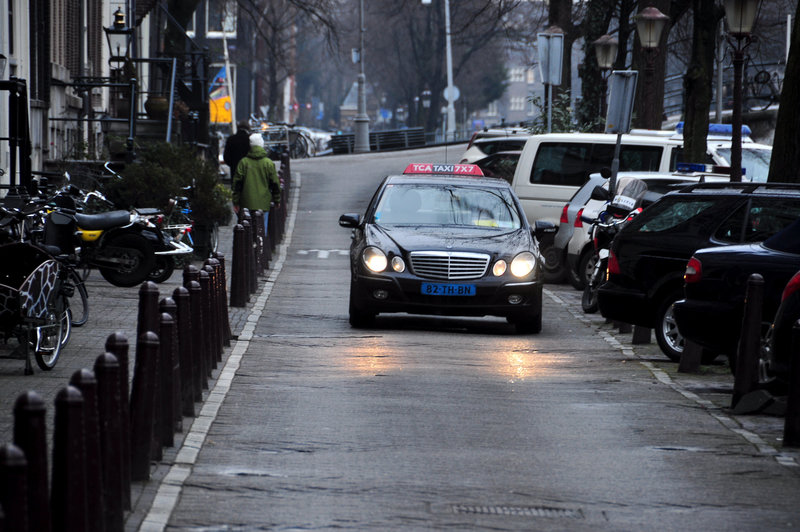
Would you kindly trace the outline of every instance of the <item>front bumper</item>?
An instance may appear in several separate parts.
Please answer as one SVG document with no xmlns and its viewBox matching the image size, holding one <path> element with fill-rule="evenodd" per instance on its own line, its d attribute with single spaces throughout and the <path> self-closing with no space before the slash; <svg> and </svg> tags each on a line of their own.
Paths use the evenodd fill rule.
<svg viewBox="0 0 800 532">
<path fill-rule="evenodd" d="M 734 305 L 718 302 L 690 300 L 684 299 L 676 302 L 673 308 L 674 315 L 679 331 L 683 337 L 716 353 L 735 354 L 739 337 L 735 332 L 740 329 L 742 322 L 742 310 Z"/>
<path fill-rule="evenodd" d="M 351 297 L 359 308 L 366 312 L 382 313 L 405 312 L 415 314 L 425 314 L 463 316 L 480 316 L 489 315 L 511 317 L 526 313 L 540 311 L 542 303 L 542 284 L 538 281 L 507 281 L 483 278 L 469 281 L 436 281 L 409 276 L 405 277 L 375 276 L 361 274 L 354 280 Z M 422 282 L 434 282 L 452 284 L 471 284 L 475 286 L 475 296 L 439 296 L 425 295 L 420 292 Z M 508 302 L 511 296 L 517 296 L 520 302 L 514 303 Z"/>
<path fill-rule="evenodd" d="M 598 294 L 598 304 L 601 315 L 608 319 L 645 327 L 653 328 L 655 310 L 650 308 L 646 294 L 636 290 L 621 287 L 611 282 L 607 282 L 599 287 Z"/>
</svg>

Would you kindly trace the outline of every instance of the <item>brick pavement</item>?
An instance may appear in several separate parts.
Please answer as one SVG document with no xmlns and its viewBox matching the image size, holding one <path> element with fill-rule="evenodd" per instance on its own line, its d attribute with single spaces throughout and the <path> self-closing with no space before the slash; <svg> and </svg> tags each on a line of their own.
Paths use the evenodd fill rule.
<svg viewBox="0 0 800 532">
<path fill-rule="evenodd" d="M 58 391 L 67 385 L 73 373 L 82 368 L 92 368 L 95 360 L 103 351 L 106 340 L 112 333 L 121 332 L 126 336 L 131 344 L 131 355 L 134 351 L 139 287 L 127 288 L 115 287 L 104 280 L 97 271 L 92 271 L 87 282 L 90 315 L 88 323 L 81 328 L 74 328 L 69 344 L 64 348 L 56 365 L 51 371 L 41 371 L 33 360 L 34 375 L 24 376 L 24 360 L 0 358 L 0 444 L 13 442 L 13 407 L 18 396 L 25 391 L 34 390 L 42 396 L 47 407 L 48 447 L 52 450 L 54 399 Z M 132 489 L 134 512 L 127 514 L 126 530 L 138 529 L 144 510 L 150 505 L 145 501 L 152 498 L 166 469 L 153 464 L 151 481 L 147 483 L 134 483 Z M 221 226 L 219 249 L 225 254 L 229 283 L 232 248 L 233 225 Z M 229 317 L 233 334 L 237 335 L 244 325 L 249 308 L 230 308 Z M 160 298 L 169 296 L 182 283 L 182 271 L 176 270 L 168 281 L 158 285 Z M 177 448 L 182 444 L 182 434 L 176 434 L 175 448 L 165 449 L 162 463 L 171 463 Z M 19 344 L 11 339 L 6 345 L 0 344 L 0 357 L 5 357 Z M 130 356 L 129 374 L 132 379 L 134 357 Z M 224 361 L 214 373 L 213 380 L 224 365 Z M 226 348 L 223 359 L 229 355 L 231 348 Z M 200 267 L 202 261 L 193 261 Z M 183 423 L 187 428 L 191 423 Z"/>
</svg>

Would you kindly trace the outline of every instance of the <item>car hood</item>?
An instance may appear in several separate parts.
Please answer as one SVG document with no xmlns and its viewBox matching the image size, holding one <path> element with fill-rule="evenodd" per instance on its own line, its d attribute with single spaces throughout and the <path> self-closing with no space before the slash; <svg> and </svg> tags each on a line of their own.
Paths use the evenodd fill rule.
<svg viewBox="0 0 800 532">
<path fill-rule="evenodd" d="M 496 255 L 509 254 L 533 248 L 532 237 L 524 228 L 505 231 L 494 231 L 478 228 L 461 227 L 450 229 L 440 226 L 387 226 L 371 224 L 367 226 L 367 237 L 368 243 L 384 247 L 390 243 L 401 251 L 442 250 L 481 252 L 488 252 Z"/>
</svg>

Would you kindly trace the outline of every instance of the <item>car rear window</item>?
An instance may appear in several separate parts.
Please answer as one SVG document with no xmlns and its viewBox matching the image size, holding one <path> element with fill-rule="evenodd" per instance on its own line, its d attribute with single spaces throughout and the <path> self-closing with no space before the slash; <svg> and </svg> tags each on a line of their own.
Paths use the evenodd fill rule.
<svg viewBox="0 0 800 532">
<path fill-rule="evenodd" d="M 615 145 L 606 143 L 546 142 L 539 145 L 530 177 L 530 183 L 537 184 L 581 186 L 588 180 L 588 176 L 604 167 L 611 167 Z M 660 169 L 663 146 L 621 145 L 619 171 L 656 171 Z"/>
<path fill-rule="evenodd" d="M 521 150 L 524 146 L 527 139 L 525 138 L 520 138 L 516 139 L 508 139 L 496 140 L 494 139 L 483 142 L 476 142 L 475 146 L 488 155 L 491 155 L 498 152 Z"/>
<path fill-rule="evenodd" d="M 663 198 L 662 200 L 648 207 L 643 214 L 634 219 L 631 223 L 631 229 L 640 232 L 659 232 L 672 229 L 682 224 L 691 222 L 714 205 L 716 201 L 700 198 Z"/>
</svg>

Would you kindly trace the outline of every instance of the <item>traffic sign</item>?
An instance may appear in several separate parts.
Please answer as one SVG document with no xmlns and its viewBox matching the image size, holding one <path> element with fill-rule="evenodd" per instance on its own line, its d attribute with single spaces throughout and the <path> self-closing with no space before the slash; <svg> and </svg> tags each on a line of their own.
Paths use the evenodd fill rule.
<svg viewBox="0 0 800 532">
<path fill-rule="evenodd" d="M 450 87 L 446 87 L 443 92 L 444 98 L 448 101 L 454 102 L 458 100 L 460 96 L 460 91 L 457 86 L 453 85 L 452 88 L 452 99 L 450 96 Z"/>
</svg>

